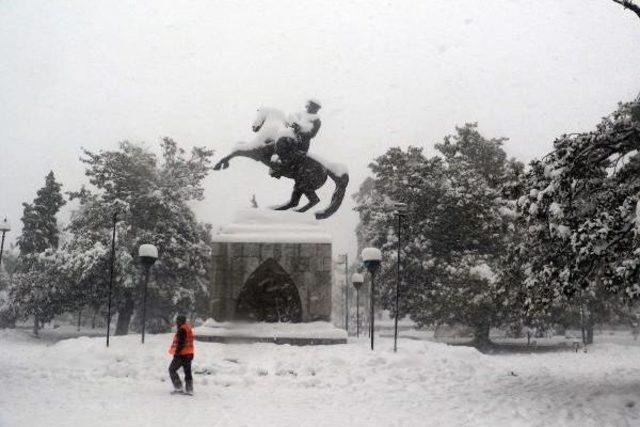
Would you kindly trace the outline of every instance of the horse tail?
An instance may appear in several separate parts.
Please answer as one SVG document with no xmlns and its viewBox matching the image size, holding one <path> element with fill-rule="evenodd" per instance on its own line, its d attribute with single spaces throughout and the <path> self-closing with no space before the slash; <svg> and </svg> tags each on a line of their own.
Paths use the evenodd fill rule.
<svg viewBox="0 0 640 427">
<path fill-rule="evenodd" d="M 347 172 L 345 172 L 339 175 L 327 168 L 327 174 L 334 182 L 336 186 L 329 206 L 324 210 L 316 212 L 315 215 L 317 220 L 325 219 L 329 217 L 338 210 L 343 200 L 349 181 L 349 176 Z"/>
</svg>

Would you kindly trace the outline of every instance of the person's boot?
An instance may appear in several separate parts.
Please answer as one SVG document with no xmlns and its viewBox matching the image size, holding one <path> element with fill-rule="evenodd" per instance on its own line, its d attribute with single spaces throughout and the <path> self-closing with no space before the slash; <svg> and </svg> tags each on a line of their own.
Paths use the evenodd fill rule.
<svg viewBox="0 0 640 427">
<path fill-rule="evenodd" d="M 193 395 L 193 382 L 192 380 L 190 381 L 185 381 L 186 385 L 186 388 L 185 393 L 189 395 Z"/>
<path fill-rule="evenodd" d="M 175 382 L 173 382 L 174 390 L 170 393 L 173 394 L 182 394 L 184 393 L 182 384 L 179 380 Z"/>
</svg>

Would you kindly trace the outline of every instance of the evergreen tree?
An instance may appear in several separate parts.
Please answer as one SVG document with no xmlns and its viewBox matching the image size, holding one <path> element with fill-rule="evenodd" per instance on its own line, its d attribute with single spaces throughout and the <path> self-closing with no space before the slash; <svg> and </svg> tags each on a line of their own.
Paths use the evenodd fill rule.
<svg viewBox="0 0 640 427">
<path fill-rule="evenodd" d="M 31 204 L 27 203 L 23 203 L 24 210 L 22 220 L 23 224 L 22 233 L 17 241 L 21 255 L 25 255 L 41 253 L 50 248 L 57 248 L 59 241 L 59 231 L 56 217 L 61 207 L 66 203 L 61 193 L 61 184 L 55 181 L 54 173 L 51 170 L 45 179 L 45 185 L 37 191 L 37 196 Z"/>
<path fill-rule="evenodd" d="M 8 301 L 13 311 L 18 317 L 23 318 L 30 316 L 34 316 L 34 332 L 37 336 L 40 322 L 47 321 L 63 311 L 63 303 L 64 299 L 61 289 L 65 284 L 58 281 L 53 267 L 59 240 L 59 231 L 56 216 L 62 206 L 66 203 L 61 193 L 61 185 L 55 179 L 52 171 L 45 177 L 45 185 L 37 191 L 37 195 L 32 203 L 23 203 L 22 232 L 17 241 L 20 250 L 19 263 L 19 270 L 8 291 Z"/>
</svg>

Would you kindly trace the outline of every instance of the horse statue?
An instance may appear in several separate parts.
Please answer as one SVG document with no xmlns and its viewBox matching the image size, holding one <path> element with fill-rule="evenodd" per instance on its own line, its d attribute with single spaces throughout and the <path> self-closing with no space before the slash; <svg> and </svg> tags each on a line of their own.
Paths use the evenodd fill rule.
<svg viewBox="0 0 640 427">
<path fill-rule="evenodd" d="M 325 161 L 317 156 L 300 151 L 296 149 L 298 142 L 292 128 L 288 124 L 285 116 L 280 110 L 265 108 L 260 108 L 251 129 L 257 134 L 252 142 L 238 142 L 230 154 L 223 158 L 214 166 L 214 170 L 225 169 L 229 167 L 229 161 L 236 157 L 246 157 L 262 163 L 270 168 L 269 174 L 273 177 L 278 179 L 283 176 L 294 180 L 294 185 L 290 200 L 286 203 L 272 208 L 276 210 L 287 210 L 297 207 L 303 194 L 307 199 L 308 203 L 294 211 L 299 212 L 305 212 L 321 201 L 315 192 L 326 183 L 328 177 L 332 179 L 336 186 L 329 205 L 325 209 L 315 213 L 316 220 L 326 219 L 338 210 L 343 200 L 349 180 L 347 169 L 342 165 Z"/>
</svg>

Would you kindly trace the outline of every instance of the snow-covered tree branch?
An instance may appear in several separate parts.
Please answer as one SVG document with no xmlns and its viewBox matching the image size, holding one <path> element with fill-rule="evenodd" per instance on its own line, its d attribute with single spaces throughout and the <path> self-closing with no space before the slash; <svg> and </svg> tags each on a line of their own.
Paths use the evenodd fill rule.
<svg viewBox="0 0 640 427">
<path fill-rule="evenodd" d="M 634 1 L 630 0 L 611 0 L 614 2 L 621 5 L 626 9 L 630 10 L 634 13 L 640 18 L 640 5 L 636 4 Z"/>
</svg>

